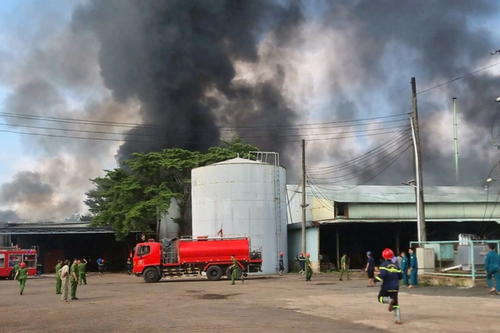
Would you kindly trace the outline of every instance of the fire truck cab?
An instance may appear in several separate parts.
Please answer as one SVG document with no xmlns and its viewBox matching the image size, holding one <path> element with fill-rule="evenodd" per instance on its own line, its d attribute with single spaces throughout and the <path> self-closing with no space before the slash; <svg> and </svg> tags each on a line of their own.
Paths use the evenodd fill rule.
<svg viewBox="0 0 500 333">
<path fill-rule="evenodd" d="M 37 251 L 34 246 L 32 249 L 22 249 L 15 247 L 0 247 L 0 278 L 14 279 L 15 273 L 14 267 L 24 261 L 28 270 L 28 275 L 36 275 L 37 265 Z"/>
</svg>

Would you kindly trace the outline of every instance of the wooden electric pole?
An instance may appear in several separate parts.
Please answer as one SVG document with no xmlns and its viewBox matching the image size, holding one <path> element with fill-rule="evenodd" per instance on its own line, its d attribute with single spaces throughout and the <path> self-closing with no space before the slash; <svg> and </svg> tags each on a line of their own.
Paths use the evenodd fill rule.
<svg viewBox="0 0 500 333">
<path fill-rule="evenodd" d="M 411 80 L 412 97 L 413 115 L 412 124 L 414 137 L 415 153 L 416 189 L 417 215 L 417 219 L 419 239 L 418 240 L 419 242 L 423 242 L 427 241 L 426 232 L 424 198 L 423 190 L 422 173 L 421 161 L 420 138 L 419 134 L 418 111 L 417 103 L 416 82 L 414 76 Z"/>
<path fill-rule="evenodd" d="M 303 138 L 302 143 L 302 205 L 301 203 L 302 211 L 302 253 L 306 254 L 306 206 L 307 208 L 306 199 L 306 179 L 305 156 L 305 141 Z"/>
</svg>

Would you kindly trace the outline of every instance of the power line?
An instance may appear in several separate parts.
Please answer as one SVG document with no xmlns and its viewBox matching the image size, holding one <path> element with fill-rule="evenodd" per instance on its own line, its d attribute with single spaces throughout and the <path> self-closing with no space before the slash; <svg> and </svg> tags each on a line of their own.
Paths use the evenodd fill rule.
<svg viewBox="0 0 500 333">
<path fill-rule="evenodd" d="M 374 179 L 384 172 L 398 160 L 411 146 L 410 144 L 404 151 L 403 151 L 398 155 L 384 168 L 379 172 L 372 177 L 365 181 L 361 183 L 347 188 L 335 190 L 323 187 L 318 184 L 314 185 L 325 190 L 328 190 L 336 192 L 341 191 L 351 190 L 367 183 Z"/>
<path fill-rule="evenodd" d="M 380 146 L 380 149 L 372 150 L 365 154 L 360 157 L 357 157 L 351 160 L 341 163 L 342 164 L 332 166 L 327 169 L 320 171 L 311 171 L 308 169 L 310 174 L 314 175 L 319 178 L 325 178 L 321 175 L 334 174 L 343 170 L 352 168 L 361 165 L 365 162 L 377 157 L 383 154 L 390 154 L 390 149 L 396 146 L 398 146 L 395 150 L 399 148 L 406 142 L 411 138 L 409 138 L 410 134 L 408 132 L 405 137 L 400 138 L 398 137 L 394 137 L 392 142 L 384 146 Z M 328 178 L 332 177 L 325 177 Z"/>
<path fill-rule="evenodd" d="M 84 125 L 107 126 L 133 128 L 158 129 L 178 129 L 183 127 L 179 125 L 165 126 L 161 125 L 123 122 L 100 121 L 85 119 L 58 117 L 34 115 L 8 112 L 0 112 L 1 116 L 12 118 L 19 118 L 21 119 L 68 123 Z M 306 127 L 316 126 L 325 127 L 325 125 L 344 124 L 348 124 L 355 123 L 351 125 L 344 125 L 344 127 L 367 125 L 368 124 L 355 124 L 361 122 L 369 122 L 373 123 L 374 120 L 378 120 L 408 116 L 408 113 L 384 116 L 348 120 L 313 123 L 308 123 L 300 125 L 246 125 L 224 126 L 217 126 L 218 130 L 226 129 L 230 130 L 237 129 L 259 129 L 268 128 L 270 129 L 277 128 L 281 129 L 286 128 L 297 128 L 302 129 Z M 205 125 L 193 125 L 191 126 L 186 126 L 186 129 L 192 130 L 195 129 L 205 129 Z M 400 120 L 393 120 L 384 122 L 402 121 Z"/>
<path fill-rule="evenodd" d="M 440 87 L 459 80 L 469 76 L 471 76 L 490 68 L 494 67 L 500 64 L 500 62 L 496 62 L 498 63 L 493 64 L 475 71 L 473 72 L 468 73 L 456 78 L 450 80 L 432 87 L 428 88 L 417 93 L 417 95 L 421 94 Z"/>
<path fill-rule="evenodd" d="M 0 127 L 1 126 L 20 127 L 27 128 L 47 130 L 62 131 L 82 133 L 98 134 L 113 135 L 128 135 L 137 136 L 150 137 L 154 137 L 159 136 L 156 134 L 148 134 L 134 133 L 112 132 L 101 131 L 83 130 L 72 129 L 62 128 L 58 128 L 38 126 L 27 125 L 13 124 L 0 123 Z"/>
<path fill-rule="evenodd" d="M 355 179 L 360 177 L 359 173 L 375 165 L 375 169 L 385 164 L 385 160 L 391 157 L 393 154 L 398 152 L 401 148 L 405 148 L 404 151 L 405 151 L 413 144 L 407 145 L 411 141 L 407 141 L 399 146 L 382 158 L 377 160 L 374 162 L 362 168 L 357 169 L 353 172 L 345 174 L 335 177 L 325 178 L 321 178 L 324 184 L 338 184 L 347 180 Z M 331 179 L 336 181 L 325 181 L 325 179 Z M 351 176 L 353 177 L 348 177 Z"/>
<path fill-rule="evenodd" d="M 307 139 L 307 137 L 315 136 L 334 135 L 341 135 L 359 133 L 367 133 L 378 132 L 383 131 L 385 134 L 387 130 L 406 128 L 408 126 L 390 126 L 388 127 L 378 128 L 358 130 L 346 131 L 335 132 L 319 133 L 313 133 L 307 134 L 309 133 L 293 134 L 275 134 L 279 137 L 285 138 L 290 137 L 298 137 Z M 262 134 L 257 136 L 243 136 L 248 139 L 257 138 L 262 138 Z"/>
<path fill-rule="evenodd" d="M 344 136 L 328 137 L 312 139 L 308 139 L 309 142 L 312 141 L 336 140 L 353 138 L 362 137 L 366 137 L 371 136 L 382 135 L 392 133 L 396 133 L 400 131 L 396 130 L 390 130 L 392 131 L 388 131 L 368 134 L 362 135 L 364 134 L 358 135 Z M 260 137 L 258 138 L 254 138 L 258 140 L 254 140 L 250 142 L 257 143 L 261 142 L 268 143 L 276 143 L 297 142 L 301 142 L 302 140 L 303 139 L 287 140 L 278 140 L 271 138 Z M 231 140 L 233 138 L 227 138 L 223 139 L 220 140 L 228 141 L 226 140 Z M 246 136 L 242 135 L 241 138 L 245 140 L 247 139 Z"/>
<path fill-rule="evenodd" d="M 309 169 L 310 172 L 315 173 L 321 173 L 321 172 L 330 170 L 330 169 L 339 167 L 350 163 L 353 161 L 357 161 L 378 151 L 382 148 L 386 147 L 386 145 L 396 140 L 403 134 L 410 131 L 410 127 L 407 128 L 399 132 L 398 133 L 387 140 L 380 145 L 361 155 L 359 155 L 351 160 L 335 165 L 322 167 L 312 168 Z"/>
<path fill-rule="evenodd" d="M 45 134 L 39 133 L 23 132 L 7 130 L 0 130 L 0 132 L 7 133 L 12 133 L 25 135 L 40 136 L 46 137 L 61 138 L 67 138 L 85 140 L 105 141 L 124 142 L 133 142 L 150 143 L 155 141 L 128 140 L 120 139 L 103 138 L 89 137 L 83 137 L 71 136 L 61 135 Z"/>
</svg>

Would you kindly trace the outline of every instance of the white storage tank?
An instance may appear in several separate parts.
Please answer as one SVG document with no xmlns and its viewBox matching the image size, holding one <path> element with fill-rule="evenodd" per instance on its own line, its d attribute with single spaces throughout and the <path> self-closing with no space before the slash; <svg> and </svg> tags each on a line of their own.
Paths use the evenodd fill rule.
<svg viewBox="0 0 500 333">
<path fill-rule="evenodd" d="M 287 265 L 286 202 L 286 170 L 279 165 L 279 160 L 276 153 L 271 153 L 275 155 L 275 163 L 271 164 L 242 158 L 236 158 L 207 166 L 198 168 L 192 170 L 192 224 L 193 236 L 216 236 L 222 227 L 223 237 L 238 236 L 250 236 L 252 247 L 262 247 L 263 264 L 262 269 L 264 274 L 275 274 L 278 269 L 278 258 L 279 252 L 284 252 L 285 269 Z"/>
</svg>

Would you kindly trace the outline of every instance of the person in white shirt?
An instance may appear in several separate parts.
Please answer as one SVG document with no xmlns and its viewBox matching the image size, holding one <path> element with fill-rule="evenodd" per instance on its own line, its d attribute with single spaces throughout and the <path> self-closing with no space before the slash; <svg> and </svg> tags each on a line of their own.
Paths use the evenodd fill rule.
<svg viewBox="0 0 500 333">
<path fill-rule="evenodd" d="M 60 269 L 58 273 L 62 281 L 62 301 L 64 302 L 68 302 L 69 281 L 70 276 L 69 271 L 69 266 L 70 262 L 69 260 L 65 260 L 64 262 L 64 266 Z"/>
</svg>

